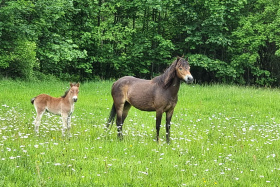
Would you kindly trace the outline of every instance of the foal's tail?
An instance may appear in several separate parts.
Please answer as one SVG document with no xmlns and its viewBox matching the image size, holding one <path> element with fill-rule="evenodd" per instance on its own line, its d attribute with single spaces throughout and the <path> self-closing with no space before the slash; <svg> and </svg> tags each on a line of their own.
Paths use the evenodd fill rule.
<svg viewBox="0 0 280 187">
<path fill-rule="evenodd" d="M 113 104 L 111 109 L 109 117 L 107 123 L 107 128 L 109 128 L 112 124 L 114 121 L 116 116 L 116 112 L 115 105 Z"/>
<path fill-rule="evenodd" d="M 35 97 L 31 99 L 31 104 L 34 104 L 34 100 L 37 98 Z"/>
</svg>

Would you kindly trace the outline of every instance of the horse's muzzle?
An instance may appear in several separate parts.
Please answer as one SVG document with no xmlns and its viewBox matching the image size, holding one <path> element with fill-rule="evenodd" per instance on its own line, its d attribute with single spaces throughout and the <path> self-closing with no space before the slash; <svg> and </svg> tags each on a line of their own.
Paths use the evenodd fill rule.
<svg viewBox="0 0 280 187">
<path fill-rule="evenodd" d="M 192 83 L 193 81 L 194 80 L 192 75 L 187 75 L 184 77 L 184 81 L 187 83 Z"/>
</svg>

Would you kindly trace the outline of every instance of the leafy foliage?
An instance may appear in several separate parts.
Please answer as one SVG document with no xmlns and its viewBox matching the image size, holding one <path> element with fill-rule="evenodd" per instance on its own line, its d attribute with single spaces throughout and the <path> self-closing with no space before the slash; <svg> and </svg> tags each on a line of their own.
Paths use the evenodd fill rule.
<svg viewBox="0 0 280 187">
<path fill-rule="evenodd" d="M 190 55 L 190 60 L 193 72 L 193 68 L 195 73 L 193 76 L 202 81 L 209 81 L 207 80 L 215 81 L 231 83 L 232 82 L 236 79 L 237 75 L 237 73 L 235 69 L 230 65 L 220 60 L 214 60 L 204 55 L 198 54 L 195 55 Z"/>
<path fill-rule="evenodd" d="M 36 57 L 36 43 L 30 39 L 35 33 L 30 24 L 29 19 L 32 11 L 33 5 L 27 2 L 23 1 L 8 1 L 4 7 L 1 3 L 0 14 L 0 23 L 1 27 L 0 34 L 0 71 L 2 75 L 8 76 L 21 77 L 26 79 L 30 79 L 33 74 L 33 68 L 37 66 Z M 24 17 L 25 19 L 21 19 Z"/>
<path fill-rule="evenodd" d="M 207 0 L 195 1 L 177 0 L 173 1 L 167 0 L 156 1 L 148 0 L 136 0 L 132 1 L 122 0 L 107 1 L 103 0 L 76 0 L 72 1 L 62 0 L 53 1 L 43 0 L 18 0 L 20 1 L 7 0 L 0 2 L 0 72 L 6 76 L 26 78 L 31 78 L 34 70 L 46 74 L 51 74 L 64 80 L 80 80 L 117 78 L 126 75 L 132 75 L 144 78 L 150 78 L 163 71 L 176 56 L 188 55 L 193 66 L 192 71 L 198 82 L 210 82 L 214 81 L 244 84 L 271 85 L 280 85 L 279 69 L 280 49 L 279 27 L 280 23 L 279 2 L 274 0 L 270 1 L 262 0 Z M 30 59 L 15 57 L 23 54 Z M 14 65 L 18 63 L 27 65 Z M 27 69 L 22 71 L 22 67 Z"/>
<path fill-rule="evenodd" d="M 279 14 L 279 2 L 273 1 L 268 1 L 258 0 L 256 1 L 250 1 L 250 3 L 254 3 L 256 4 L 253 10 L 248 13 L 248 14 L 241 17 L 238 28 L 232 33 L 232 37 L 234 42 L 229 50 L 232 54 L 232 65 L 238 68 L 241 77 L 243 73 L 243 78 L 246 82 L 251 83 L 256 83 L 260 85 L 272 85 L 276 80 L 279 85 L 279 76 L 277 72 L 279 72 L 279 58 L 277 54 L 280 38 L 277 30 L 276 29 L 279 25 L 279 18 L 277 18 Z"/>
</svg>

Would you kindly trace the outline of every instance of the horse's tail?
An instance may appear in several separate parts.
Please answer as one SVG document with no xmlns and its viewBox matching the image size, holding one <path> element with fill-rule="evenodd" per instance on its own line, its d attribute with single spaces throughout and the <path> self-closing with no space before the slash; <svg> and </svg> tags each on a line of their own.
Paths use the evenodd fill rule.
<svg viewBox="0 0 280 187">
<path fill-rule="evenodd" d="M 31 104 L 34 104 L 34 100 L 37 98 L 35 97 L 31 99 Z"/>
<path fill-rule="evenodd" d="M 111 126 L 114 121 L 116 116 L 116 112 L 115 105 L 113 104 L 111 109 L 109 117 L 107 123 L 107 128 L 111 127 L 110 126 L 110 124 Z"/>
</svg>

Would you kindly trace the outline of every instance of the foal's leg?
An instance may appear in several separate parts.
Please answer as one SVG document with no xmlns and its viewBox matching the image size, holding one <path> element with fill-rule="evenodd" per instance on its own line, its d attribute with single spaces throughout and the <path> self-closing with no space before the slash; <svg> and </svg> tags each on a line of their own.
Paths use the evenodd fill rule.
<svg viewBox="0 0 280 187">
<path fill-rule="evenodd" d="M 161 124 L 162 114 L 163 113 L 160 109 L 160 111 L 156 111 L 156 124 L 157 136 L 157 140 L 159 143 L 159 133 Z"/>
<path fill-rule="evenodd" d="M 67 118 L 67 129 L 70 130 L 71 128 L 71 114 L 69 114 Z"/>
<path fill-rule="evenodd" d="M 166 140 L 168 144 L 170 140 L 170 127 L 171 125 L 170 124 L 173 113 L 174 110 L 172 110 L 167 112 L 166 113 Z"/>
<path fill-rule="evenodd" d="M 67 124 L 67 129 L 66 129 L 69 137 L 72 137 L 71 130 L 70 132 L 71 126 L 71 114 L 69 114 L 67 118 L 67 122 L 66 120 Z"/>
<path fill-rule="evenodd" d="M 35 133 L 38 134 L 39 134 L 39 128 L 41 119 L 45 111 L 45 110 L 40 109 L 36 109 L 37 113 L 37 115 L 35 121 Z"/>
<path fill-rule="evenodd" d="M 61 114 L 62 118 L 62 124 L 63 122 L 62 127 L 62 136 L 65 136 L 65 132 L 67 129 L 68 114 L 67 113 L 63 113 Z"/>
</svg>

